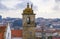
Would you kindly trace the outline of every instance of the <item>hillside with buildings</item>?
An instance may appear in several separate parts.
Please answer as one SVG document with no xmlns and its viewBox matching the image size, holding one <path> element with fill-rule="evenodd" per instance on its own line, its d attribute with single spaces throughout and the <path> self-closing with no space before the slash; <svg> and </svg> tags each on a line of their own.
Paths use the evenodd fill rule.
<svg viewBox="0 0 60 39">
<path fill-rule="evenodd" d="M 44 22 L 44 26 L 49 27 L 52 26 L 53 26 L 53 28 L 59 29 L 60 27 L 60 19 L 59 18 L 51 19 L 42 18 L 40 17 L 41 18 L 36 18 L 35 20 L 36 26 L 41 26 L 42 25 L 43 27 L 42 23 Z M 14 28 L 17 29 L 15 28 L 19 29 L 17 28 L 22 27 L 22 19 L 20 18 L 12 18 L 8 17 L 6 18 L 2 18 L 2 15 L 0 18 L 0 25 L 2 25 L 3 23 L 3 25 L 9 22 L 10 23 L 10 27 L 13 28 Z"/>
</svg>

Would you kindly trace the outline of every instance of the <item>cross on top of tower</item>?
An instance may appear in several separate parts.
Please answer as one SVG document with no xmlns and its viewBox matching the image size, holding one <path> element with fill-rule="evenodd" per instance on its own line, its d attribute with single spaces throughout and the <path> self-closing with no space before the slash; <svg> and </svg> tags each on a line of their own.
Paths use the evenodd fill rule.
<svg viewBox="0 0 60 39">
<path fill-rule="evenodd" d="M 29 3 L 27 3 L 27 8 L 29 8 Z"/>
</svg>

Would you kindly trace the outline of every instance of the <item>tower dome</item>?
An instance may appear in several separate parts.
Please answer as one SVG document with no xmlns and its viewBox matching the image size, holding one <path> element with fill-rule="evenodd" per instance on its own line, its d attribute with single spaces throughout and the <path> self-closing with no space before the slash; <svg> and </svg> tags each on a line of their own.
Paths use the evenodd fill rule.
<svg viewBox="0 0 60 39">
<path fill-rule="evenodd" d="M 32 6 L 32 4 L 30 8 L 29 3 L 27 3 L 27 9 L 26 7 L 23 11 L 23 14 L 33 14 Z"/>
</svg>

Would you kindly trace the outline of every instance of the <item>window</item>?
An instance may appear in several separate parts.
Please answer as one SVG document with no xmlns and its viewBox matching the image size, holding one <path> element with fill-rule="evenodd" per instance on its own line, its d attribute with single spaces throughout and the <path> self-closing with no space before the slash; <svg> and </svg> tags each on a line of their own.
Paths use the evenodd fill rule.
<svg viewBox="0 0 60 39">
<path fill-rule="evenodd" d="M 27 24 L 30 24 L 30 17 L 28 17 L 27 20 Z"/>
<path fill-rule="evenodd" d="M 29 33 L 32 34 L 32 32 Z"/>
</svg>

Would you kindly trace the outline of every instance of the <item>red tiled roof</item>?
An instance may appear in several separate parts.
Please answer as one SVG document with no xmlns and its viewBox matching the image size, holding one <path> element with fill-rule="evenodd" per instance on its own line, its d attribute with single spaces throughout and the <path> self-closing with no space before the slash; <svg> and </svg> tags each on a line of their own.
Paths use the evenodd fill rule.
<svg viewBox="0 0 60 39">
<path fill-rule="evenodd" d="M 22 30 L 11 30 L 11 36 L 14 37 L 22 37 Z"/>
<path fill-rule="evenodd" d="M 0 26 L 0 32 L 5 32 L 6 28 L 6 26 Z"/>
<path fill-rule="evenodd" d="M 53 37 L 51 38 L 53 39 L 60 39 L 60 37 L 55 37 L 57 36 Z"/>
<path fill-rule="evenodd" d="M 3 35 L 5 34 L 1 33 L 0 34 L 0 39 L 4 39 L 4 36 Z"/>
<path fill-rule="evenodd" d="M 0 39 L 4 39 L 4 33 L 6 29 L 6 26 L 0 26 Z"/>
</svg>

